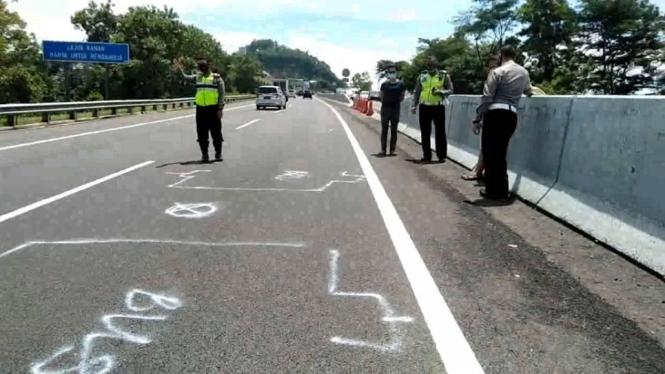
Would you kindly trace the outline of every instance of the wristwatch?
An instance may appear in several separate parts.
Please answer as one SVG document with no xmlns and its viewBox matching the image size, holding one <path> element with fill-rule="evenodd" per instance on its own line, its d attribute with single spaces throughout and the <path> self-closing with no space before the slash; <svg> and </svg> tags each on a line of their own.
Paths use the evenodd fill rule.
<svg viewBox="0 0 665 374">
<path fill-rule="evenodd" d="M 473 120 L 472 123 L 474 124 L 478 124 L 482 121 L 478 120 Z"/>
</svg>

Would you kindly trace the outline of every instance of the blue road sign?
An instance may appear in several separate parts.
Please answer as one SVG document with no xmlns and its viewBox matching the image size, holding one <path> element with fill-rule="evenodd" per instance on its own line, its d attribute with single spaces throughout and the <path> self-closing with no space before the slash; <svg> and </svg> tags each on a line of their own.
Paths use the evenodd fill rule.
<svg viewBox="0 0 665 374">
<path fill-rule="evenodd" d="M 44 41 L 43 40 L 42 45 L 44 60 L 51 61 L 79 62 L 90 63 L 125 64 L 129 62 L 129 44 L 82 42 Z"/>
</svg>

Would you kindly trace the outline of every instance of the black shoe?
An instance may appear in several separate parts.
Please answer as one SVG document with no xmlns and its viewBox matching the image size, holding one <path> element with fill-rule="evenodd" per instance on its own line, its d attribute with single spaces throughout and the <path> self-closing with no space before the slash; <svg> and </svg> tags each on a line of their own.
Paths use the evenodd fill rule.
<svg viewBox="0 0 665 374">
<path fill-rule="evenodd" d="M 209 161 L 209 156 L 207 154 L 203 154 L 201 159 L 201 163 L 208 163 Z"/>
<path fill-rule="evenodd" d="M 221 152 L 216 152 L 215 155 L 215 160 L 218 161 L 223 161 L 222 155 Z"/>
<path fill-rule="evenodd" d="M 440 158 L 438 159 L 438 163 L 444 163 L 446 162 L 446 158 L 444 157 L 445 158 Z"/>
<path fill-rule="evenodd" d="M 510 199 L 510 195 L 508 194 L 502 196 L 494 194 L 489 194 L 485 189 L 481 189 L 479 192 L 481 197 L 488 199 L 499 201 L 505 201 Z"/>
<path fill-rule="evenodd" d="M 386 152 L 384 151 L 382 151 L 378 153 L 377 156 L 378 157 L 386 157 Z"/>
<path fill-rule="evenodd" d="M 389 154 L 389 156 L 392 156 L 390 157 L 396 156 L 396 152 L 395 150 L 391 150 Z"/>
<path fill-rule="evenodd" d="M 417 161 L 417 163 L 422 164 L 429 164 L 433 161 L 432 160 L 428 158 L 424 158 L 425 157 L 421 158 L 421 159 Z"/>
</svg>

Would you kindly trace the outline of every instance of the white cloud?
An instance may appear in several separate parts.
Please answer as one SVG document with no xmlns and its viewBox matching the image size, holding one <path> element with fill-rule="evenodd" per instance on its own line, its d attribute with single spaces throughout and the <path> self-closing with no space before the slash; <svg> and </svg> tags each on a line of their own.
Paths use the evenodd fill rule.
<svg viewBox="0 0 665 374">
<path fill-rule="evenodd" d="M 251 42 L 256 39 L 260 39 L 265 38 L 260 35 L 253 33 L 220 30 L 211 32 L 212 35 L 219 41 L 223 48 L 225 52 L 231 53 L 235 52 L 241 47 L 245 46 Z"/>
</svg>

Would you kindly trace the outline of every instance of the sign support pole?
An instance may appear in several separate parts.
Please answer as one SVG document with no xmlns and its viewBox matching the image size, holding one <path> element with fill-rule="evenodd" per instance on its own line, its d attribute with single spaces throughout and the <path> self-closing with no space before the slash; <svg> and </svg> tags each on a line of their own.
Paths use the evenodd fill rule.
<svg viewBox="0 0 665 374">
<path fill-rule="evenodd" d="M 109 95 L 109 70 L 110 66 L 108 64 L 106 65 L 105 66 L 104 80 L 105 84 L 105 92 L 104 99 L 106 100 L 110 100 Z"/>
<path fill-rule="evenodd" d="M 65 86 L 65 102 L 69 102 L 71 97 L 70 94 L 70 63 L 68 62 L 64 62 Z"/>
</svg>

